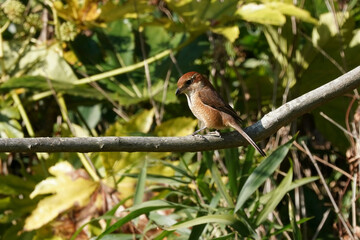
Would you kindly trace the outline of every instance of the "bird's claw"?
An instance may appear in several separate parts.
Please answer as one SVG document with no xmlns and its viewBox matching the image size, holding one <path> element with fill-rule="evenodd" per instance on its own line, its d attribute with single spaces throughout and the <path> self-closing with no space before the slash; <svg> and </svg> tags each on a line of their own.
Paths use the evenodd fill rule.
<svg viewBox="0 0 360 240">
<path fill-rule="evenodd" d="M 218 131 L 212 131 L 214 132 L 209 132 L 207 135 L 218 137 L 221 137 L 221 133 Z"/>
</svg>

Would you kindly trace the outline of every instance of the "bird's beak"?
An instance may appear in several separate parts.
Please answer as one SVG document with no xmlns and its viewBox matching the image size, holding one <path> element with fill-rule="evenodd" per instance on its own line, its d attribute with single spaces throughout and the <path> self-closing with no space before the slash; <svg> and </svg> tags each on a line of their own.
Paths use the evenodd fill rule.
<svg viewBox="0 0 360 240">
<path fill-rule="evenodd" d="M 179 88 L 177 88 L 176 93 L 175 92 L 176 96 L 177 96 L 182 93 L 181 89 Z"/>
</svg>

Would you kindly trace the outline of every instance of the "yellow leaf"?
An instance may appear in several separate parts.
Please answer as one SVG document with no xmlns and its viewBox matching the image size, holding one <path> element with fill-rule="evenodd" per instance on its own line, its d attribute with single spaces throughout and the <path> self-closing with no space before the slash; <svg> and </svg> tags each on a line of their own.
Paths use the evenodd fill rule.
<svg viewBox="0 0 360 240">
<path fill-rule="evenodd" d="M 153 122 L 154 112 L 155 114 L 154 109 L 149 109 L 151 110 L 145 110 L 131 117 L 131 119 L 127 122 L 117 122 L 109 127 L 105 134 L 107 136 L 128 136 L 135 133 L 147 133 L 150 129 Z"/>
<path fill-rule="evenodd" d="M 236 15 L 245 20 L 250 22 L 254 22 L 262 24 L 278 25 L 279 26 L 283 25 L 286 21 L 286 19 L 284 15 L 279 11 L 275 9 L 273 9 L 263 4 L 250 3 L 248 4 L 243 5 L 236 11 Z"/>
<path fill-rule="evenodd" d="M 266 6 L 268 6 L 273 9 L 277 10 L 286 15 L 293 16 L 303 21 L 305 21 L 310 23 L 317 24 L 317 20 L 311 17 L 310 13 L 307 11 L 297 7 L 292 4 L 280 2 L 273 1 L 271 2 L 265 3 Z"/>
<path fill-rule="evenodd" d="M 154 133 L 158 136 L 184 136 L 192 134 L 197 124 L 197 120 L 190 118 L 182 117 L 178 117 L 180 118 L 175 118 L 162 123 L 162 124 L 156 127 Z"/>
<path fill-rule="evenodd" d="M 97 187 L 99 183 L 79 177 L 73 181 L 71 174 L 76 174 L 76 170 L 67 162 L 60 162 L 49 169 L 49 172 L 56 177 L 50 177 L 39 183 L 29 197 L 34 198 L 36 195 L 53 193 L 52 195 L 40 200 L 36 208 L 28 218 L 26 219 L 24 229 L 30 231 L 39 228 L 48 223 L 58 216 L 61 213 L 67 210 L 75 205 L 80 206 L 84 206 L 88 201 L 91 195 Z"/>
<path fill-rule="evenodd" d="M 228 27 L 222 27 L 212 28 L 211 30 L 216 33 L 225 36 L 232 44 L 239 36 L 240 32 L 238 26 L 232 26 Z"/>
</svg>

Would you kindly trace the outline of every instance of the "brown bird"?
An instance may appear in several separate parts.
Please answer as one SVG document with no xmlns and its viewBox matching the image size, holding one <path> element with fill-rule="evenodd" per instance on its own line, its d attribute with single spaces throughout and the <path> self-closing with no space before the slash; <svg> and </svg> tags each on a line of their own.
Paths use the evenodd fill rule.
<svg viewBox="0 0 360 240">
<path fill-rule="evenodd" d="M 212 85 L 207 78 L 196 72 L 189 72 L 185 74 L 178 80 L 177 85 L 176 96 L 183 93 L 186 95 L 189 107 L 197 119 L 204 123 L 204 127 L 194 132 L 193 135 L 207 128 L 216 129 L 222 129 L 227 127 L 231 127 L 237 130 L 262 156 L 266 156 L 265 152 L 244 132 L 240 126 L 242 120 L 231 106 L 227 103 L 222 98 Z"/>
</svg>

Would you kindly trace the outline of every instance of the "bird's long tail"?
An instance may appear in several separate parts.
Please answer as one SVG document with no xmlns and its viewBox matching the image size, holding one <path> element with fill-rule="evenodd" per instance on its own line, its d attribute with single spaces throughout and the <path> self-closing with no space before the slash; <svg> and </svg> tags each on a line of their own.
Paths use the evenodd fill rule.
<svg viewBox="0 0 360 240">
<path fill-rule="evenodd" d="M 250 143 L 262 156 L 266 156 L 266 154 L 252 139 L 238 124 L 231 124 L 231 127 L 235 129 Z"/>
</svg>

